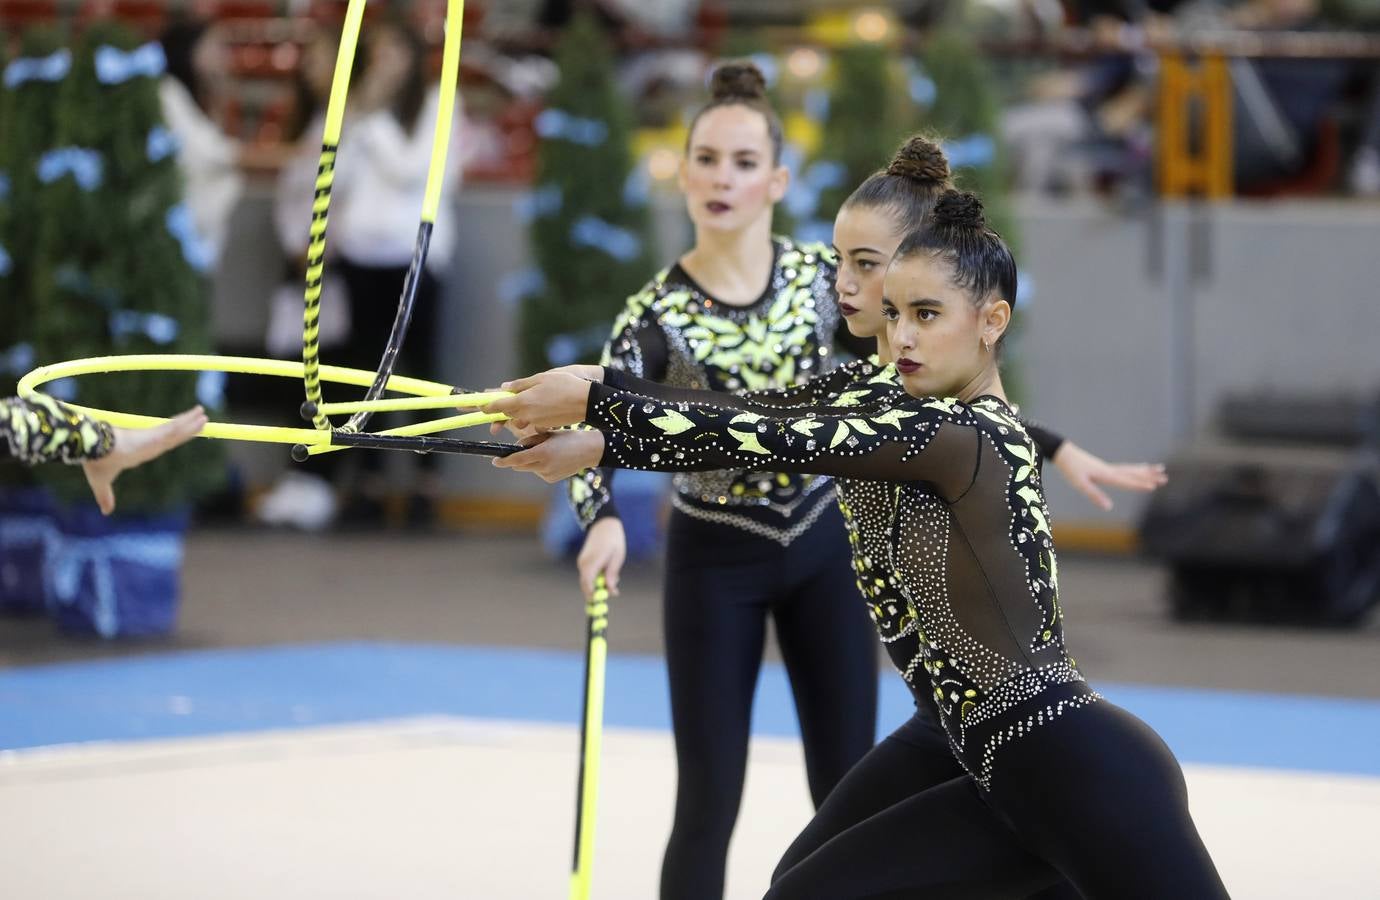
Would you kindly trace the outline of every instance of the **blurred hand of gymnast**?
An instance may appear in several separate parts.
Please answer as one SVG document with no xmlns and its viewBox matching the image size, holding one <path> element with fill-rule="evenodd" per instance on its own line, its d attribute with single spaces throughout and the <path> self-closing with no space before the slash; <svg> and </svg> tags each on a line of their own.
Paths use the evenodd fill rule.
<svg viewBox="0 0 1380 900">
<path fill-rule="evenodd" d="M 131 429 L 112 427 L 114 439 L 112 449 L 102 458 L 82 462 L 85 476 L 102 513 L 109 516 L 115 508 L 113 484 L 121 472 L 150 461 L 197 436 L 207 422 L 207 416 L 199 405 L 160 425 L 150 428 Z"/>
<path fill-rule="evenodd" d="M 1085 450 L 1067 439 L 1055 453 L 1052 461 L 1070 483 L 1099 508 L 1110 511 L 1113 507 L 1112 499 L 1098 486 L 1102 485 L 1133 492 L 1150 492 L 1166 484 L 1168 479 L 1163 464 L 1137 463 L 1110 463 Z"/>
<path fill-rule="evenodd" d="M 581 589 L 586 600 L 593 597 L 599 575 L 604 575 L 606 585 L 611 595 L 618 596 L 621 569 L 626 559 L 626 536 L 621 520 L 615 515 L 609 515 L 594 522 L 588 529 L 585 540 L 577 558 L 577 567 Z"/>
<path fill-rule="evenodd" d="M 502 390 L 512 392 L 513 396 L 494 401 L 483 408 L 485 412 L 507 415 L 509 430 L 520 438 L 581 422 L 585 416 L 590 383 L 602 378 L 602 370 L 594 366 L 569 366 L 504 383 Z M 597 371 L 598 377 L 589 377 Z M 496 433 L 497 429 L 491 426 L 491 431 Z"/>
</svg>

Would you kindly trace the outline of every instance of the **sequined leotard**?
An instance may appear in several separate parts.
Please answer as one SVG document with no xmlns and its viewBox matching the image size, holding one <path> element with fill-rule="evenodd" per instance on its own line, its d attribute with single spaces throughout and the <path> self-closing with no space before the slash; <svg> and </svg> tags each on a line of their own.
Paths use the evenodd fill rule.
<svg viewBox="0 0 1380 900">
<path fill-rule="evenodd" d="M 626 380 L 591 387 L 586 421 L 606 435 L 605 464 L 679 472 L 760 462 L 791 471 L 838 475 L 858 529 L 857 554 L 885 553 L 895 602 L 872 611 L 893 662 L 911 687 L 934 701 L 954 754 L 972 777 L 929 788 L 864 820 L 780 875 L 771 897 L 864 897 L 889 890 L 963 886 L 958 896 L 1024 896 L 1048 882 L 1038 859 L 1021 877 L 989 894 L 977 888 L 991 877 L 963 868 L 975 859 L 985 864 L 998 842 L 990 831 L 964 848 L 962 861 L 943 857 L 935 832 L 959 833 L 958 822 L 1009 827 L 1089 897 L 1226 896 L 1189 817 L 1181 773 L 1171 754 L 1144 724 L 1106 702 L 1088 686 L 1064 644 L 1057 566 L 1034 446 L 1008 405 L 994 397 L 959 400 L 863 394 L 811 410 L 781 410 L 747 400 L 677 392 Z M 895 857 L 896 821 L 907 822 L 910 857 Z M 850 487 L 863 481 L 873 485 L 851 496 Z M 1126 827 L 1128 811 L 1147 817 Z M 1110 808 L 1121 818 L 1102 821 Z"/>
<path fill-rule="evenodd" d="M 727 306 L 706 293 L 677 263 L 661 273 L 626 303 L 604 352 L 603 364 L 637 377 L 675 387 L 736 393 L 787 387 L 835 367 L 834 341 L 846 334 L 833 295 L 835 264 L 827 248 L 817 244 L 799 245 L 779 237 L 773 241 L 774 259 L 770 283 L 760 299 L 747 306 Z M 827 478 L 745 468 L 734 471 L 682 473 L 675 478 L 674 508 L 693 518 L 742 529 L 786 545 L 802 533 L 830 504 Z M 570 480 L 570 497 L 583 526 L 616 512 L 612 491 L 613 470 L 601 467 Z"/>
<path fill-rule="evenodd" d="M 0 426 L 9 454 L 20 461 L 31 464 L 53 461 L 72 463 L 99 458 L 109 453 L 113 446 L 113 433 L 110 426 L 77 412 L 59 401 L 42 395 L 36 395 L 29 399 L 14 397 L 0 399 Z"/>
<path fill-rule="evenodd" d="M 916 696 L 922 713 L 934 708 L 928 701 L 940 699 L 931 693 L 923 664 L 918 623 L 897 572 L 890 566 L 889 530 L 878 528 L 861 528 L 857 512 L 889 508 L 895 502 L 896 486 L 885 481 L 865 479 L 839 479 L 836 485 L 839 505 L 847 527 L 857 585 L 890 658 Z M 869 408 L 881 403 L 905 402 L 906 397 L 893 366 L 880 364 L 874 357 L 854 361 L 792 388 L 749 392 L 742 395 L 747 408 L 777 415 L 813 408 Z M 1045 428 L 1017 419 L 1021 427 L 1029 434 L 1041 459 L 1053 458 L 1064 439 Z M 604 382 L 609 388 L 637 390 L 638 380 L 619 370 L 606 369 Z M 695 394 L 674 392 L 660 386 L 657 393 L 664 399 L 682 396 L 691 401 Z"/>
</svg>

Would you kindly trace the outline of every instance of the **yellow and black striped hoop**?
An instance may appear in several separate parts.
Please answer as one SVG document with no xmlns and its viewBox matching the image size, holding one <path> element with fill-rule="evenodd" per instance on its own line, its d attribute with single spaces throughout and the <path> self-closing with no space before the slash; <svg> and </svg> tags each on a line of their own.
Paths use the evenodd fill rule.
<svg viewBox="0 0 1380 900">
<path fill-rule="evenodd" d="M 349 0 L 327 110 L 313 204 L 308 246 L 303 325 L 303 374 L 306 399 L 301 412 L 319 430 L 333 430 L 328 405 L 323 400 L 319 342 L 319 308 L 325 260 L 327 224 L 337 157 L 350 82 L 366 0 Z M 420 224 L 397 312 L 377 372 L 363 399 L 366 404 L 379 400 L 387 386 L 411 320 L 418 284 L 427 258 L 432 230 L 439 208 L 449 146 L 459 68 L 464 8 L 464 0 L 448 0 L 442 67 L 439 88 L 440 101 Z M 346 433 L 361 433 L 375 409 L 367 406 L 359 408 L 339 430 Z M 321 445 L 311 445 L 309 453 L 323 452 Z"/>
</svg>

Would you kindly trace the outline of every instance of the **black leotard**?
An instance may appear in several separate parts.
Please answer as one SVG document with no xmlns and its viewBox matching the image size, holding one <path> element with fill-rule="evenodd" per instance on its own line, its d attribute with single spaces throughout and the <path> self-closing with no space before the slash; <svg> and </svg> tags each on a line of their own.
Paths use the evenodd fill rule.
<svg viewBox="0 0 1380 900">
<path fill-rule="evenodd" d="M 831 406 L 785 412 L 751 400 L 668 389 L 623 378 L 620 385 L 592 384 L 586 421 L 606 435 L 605 464 L 676 471 L 742 466 L 757 460 L 787 471 L 820 473 L 885 485 L 848 498 L 861 539 L 856 553 L 882 547 L 898 601 L 877 620 L 890 656 L 913 690 L 932 697 L 954 754 L 972 778 L 957 778 L 898 802 L 832 839 L 780 877 L 772 897 L 881 897 L 891 890 L 964 886 L 961 896 L 971 895 L 993 842 L 985 840 L 946 854 L 941 836 L 961 833 L 960 823 L 996 818 L 1075 883 L 1085 897 L 1220 897 L 1226 894 L 1192 824 L 1177 763 L 1152 731 L 1090 689 L 1064 646 L 1057 566 L 1034 446 L 1010 408 L 999 398 L 837 397 Z M 891 847 L 886 836 L 916 848 L 912 855 L 888 867 L 868 866 Z M 989 896 L 1023 896 L 1040 884 L 1007 885 Z M 877 875 L 870 888 L 859 875 L 866 870 Z"/>
</svg>

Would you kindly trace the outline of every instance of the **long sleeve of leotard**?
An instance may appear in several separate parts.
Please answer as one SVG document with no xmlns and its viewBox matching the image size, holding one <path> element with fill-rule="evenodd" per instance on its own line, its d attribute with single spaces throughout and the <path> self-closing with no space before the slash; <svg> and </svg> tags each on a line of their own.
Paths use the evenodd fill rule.
<svg viewBox="0 0 1380 900">
<path fill-rule="evenodd" d="M 640 379 L 659 381 L 666 377 L 670 356 L 668 341 L 650 306 L 654 283 L 630 298 L 615 322 L 611 338 L 603 350 L 602 361 L 606 372 L 627 373 Z M 613 493 L 614 467 L 598 467 L 583 471 L 567 480 L 567 496 L 582 528 L 587 529 L 600 519 L 618 515 Z"/>
<path fill-rule="evenodd" d="M 114 435 L 110 426 L 74 410 L 59 401 L 39 394 L 29 398 L 12 397 L 0 399 L 0 428 L 11 456 L 28 464 L 53 461 L 72 463 L 104 457 L 114 446 Z"/>
<path fill-rule="evenodd" d="M 717 404 L 768 415 L 777 415 L 788 409 L 848 406 L 874 401 L 886 393 L 886 387 L 891 384 L 886 375 L 876 376 L 882 380 L 869 380 L 867 375 L 881 370 L 876 364 L 866 360 L 856 360 L 827 373 L 817 375 L 798 385 L 788 388 L 746 392 L 733 399 L 715 399 Z M 603 382 L 615 389 L 644 394 L 669 402 L 702 402 L 701 392 L 652 384 L 619 371 L 605 368 Z M 1051 460 L 1065 441 L 1064 436 L 1021 417 L 1019 420 L 1042 457 Z M 891 393 L 900 394 L 898 385 Z"/>
<path fill-rule="evenodd" d="M 866 377 L 867 373 L 877 371 L 880 367 L 868 360 L 856 360 L 826 372 L 818 374 L 792 386 L 745 391 L 723 396 L 736 397 L 743 401 L 743 405 L 734 404 L 735 408 L 785 409 L 831 405 L 852 386 Z M 703 392 L 657 384 L 628 370 L 605 366 L 602 381 L 614 389 L 646 393 L 668 400 L 684 397 L 689 398 L 688 402 L 695 402 Z"/>
<path fill-rule="evenodd" d="M 958 401 L 903 399 L 860 407 L 825 407 L 772 414 L 754 411 L 749 400 L 706 392 L 676 392 L 676 399 L 669 400 L 599 384 L 591 384 L 585 421 L 605 434 L 605 451 L 600 465 L 668 471 L 696 471 L 762 465 L 781 471 L 900 482 L 923 481 L 934 485 L 943 497 L 957 498 L 970 486 L 977 469 L 979 435 L 976 429 L 960 424 L 968 407 Z"/>
<path fill-rule="evenodd" d="M 1048 460 L 1053 461 L 1054 457 L 1066 440 L 1063 436 L 1037 423 L 1021 417 L 1020 421 L 1023 426 L 1042 456 Z"/>
</svg>

